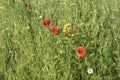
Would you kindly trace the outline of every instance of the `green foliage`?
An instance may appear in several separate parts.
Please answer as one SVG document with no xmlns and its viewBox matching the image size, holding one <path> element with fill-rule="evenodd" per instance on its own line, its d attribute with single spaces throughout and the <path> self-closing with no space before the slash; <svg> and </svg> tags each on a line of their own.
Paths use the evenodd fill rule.
<svg viewBox="0 0 120 80">
<path fill-rule="evenodd" d="M 120 21 L 120 0 L 25 0 L 27 1 L 21 0 L 0 0 L 0 58 L 0 80 L 119 80 L 120 78 Z M 57 35 L 52 34 L 50 30 L 44 27 L 42 23 L 45 18 L 49 18 L 51 22 L 50 26 L 54 25 L 58 25 L 59 29 L 59 34 Z M 77 27 L 77 32 L 75 33 L 75 37 L 71 37 L 71 32 L 66 35 L 64 35 L 63 31 L 64 25 L 69 24 L 67 23 L 71 23 L 71 27 Z M 85 56 L 81 57 L 76 56 L 76 48 L 80 46 L 84 46 L 87 52 Z M 89 74 L 86 69 L 90 67 L 93 69 L 93 74 Z M 25 8 L 24 3 L 30 3 L 30 8 Z M 60 49 L 64 53 L 59 54 Z"/>
</svg>

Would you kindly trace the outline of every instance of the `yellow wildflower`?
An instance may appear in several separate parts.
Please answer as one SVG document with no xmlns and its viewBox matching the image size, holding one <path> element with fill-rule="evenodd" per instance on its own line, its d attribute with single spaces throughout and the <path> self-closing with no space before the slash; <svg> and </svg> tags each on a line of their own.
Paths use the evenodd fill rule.
<svg viewBox="0 0 120 80">
<path fill-rule="evenodd" d="M 59 53 L 62 54 L 65 52 L 63 50 L 59 50 Z"/>
<path fill-rule="evenodd" d="M 63 0 L 63 4 L 66 4 L 66 0 Z"/>
<path fill-rule="evenodd" d="M 0 10 L 4 9 L 6 7 L 4 6 L 0 6 Z"/>
<path fill-rule="evenodd" d="M 67 28 L 67 31 L 70 31 L 70 28 Z"/>
<path fill-rule="evenodd" d="M 64 24 L 63 33 L 66 33 L 70 31 L 70 28 L 71 24 L 69 23 L 65 25 Z"/>
<path fill-rule="evenodd" d="M 75 6 L 77 4 L 75 3 L 71 3 L 70 6 Z"/>
<path fill-rule="evenodd" d="M 71 24 L 69 23 L 64 26 L 66 27 L 70 27 Z"/>
<path fill-rule="evenodd" d="M 71 33 L 71 37 L 74 37 L 76 35 L 72 34 Z"/>
<path fill-rule="evenodd" d="M 63 29 L 63 33 L 66 34 L 68 31 L 65 29 Z"/>
<path fill-rule="evenodd" d="M 65 25 L 63 29 L 66 30 L 67 30 L 67 27 Z"/>
<path fill-rule="evenodd" d="M 66 33 L 68 31 L 64 29 L 63 28 L 63 33 Z"/>
</svg>

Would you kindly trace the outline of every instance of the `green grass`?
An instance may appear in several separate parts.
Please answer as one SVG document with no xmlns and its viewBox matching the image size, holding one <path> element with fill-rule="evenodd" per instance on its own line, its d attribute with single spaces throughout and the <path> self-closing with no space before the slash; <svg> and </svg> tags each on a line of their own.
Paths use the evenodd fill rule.
<svg viewBox="0 0 120 80">
<path fill-rule="evenodd" d="M 66 0 L 66 2 L 63 0 L 25 0 L 27 1 L 21 0 L 0 0 L 0 6 L 5 6 L 5 8 L 0 10 L 0 80 L 120 80 L 120 0 Z M 62 29 L 66 23 L 71 23 L 71 27 L 77 27 L 77 35 L 74 37 L 70 37 L 71 32 L 66 36 L 63 34 Z M 59 28 L 59 34 L 57 35 L 52 34 L 50 30 L 44 27 L 42 23 L 45 18 L 49 18 L 51 22 L 50 28 L 53 25 L 57 25 Z M 86 55 L 82 57 L 78 57 L 76 54 L 76 48 L 83 45 L 86 49 Z M 93 74 L 87 74 L 87 68 L 91 68 L 94 70 Z M 28 3 L 30 4 L 30 8 L 25 8 L 23 4 Z M 64 52 L 63 54 L 59 54 L 59 50 L 63 50 Z M 71 3 L 76 3 L 76 6 L 70 6 Z M 42 19 L 38 17 L 42 15 Z M 56 45 L 57 41 L 59 43 Z"/>
</svg>

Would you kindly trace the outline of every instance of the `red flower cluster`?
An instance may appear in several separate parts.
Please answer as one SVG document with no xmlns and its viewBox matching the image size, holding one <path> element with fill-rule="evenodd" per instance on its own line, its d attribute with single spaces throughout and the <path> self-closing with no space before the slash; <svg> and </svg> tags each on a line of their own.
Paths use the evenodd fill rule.
<svg viewBox="0 0 120 80">
<path fill-rule="evenodd" d="M 25 6 L 27 8 L 31 7 L 30 6 L 30 4 L 26 3 Z"/>
<path fill-rule="evenodd" d="M 85 55 L 86 51 L 87 50 L 83 47 L 81 46 L 77 48 L 76 53 L 78 57 L 81 57 Z M 54 25 L 51 27 L 52 34 L 53 33 L 54 34 L 58 34 L 59 30 L 58 31 L 58 26 Z M 48 27 L 50 24 L 50 20 L 48 19 L 44 19 L 43 21 L 43 25 L 46 27 Z M 76 29 L 78 28 L 74 27 L 71 29 L 75 32 L 78 30 Z"/>
<path fill-rule="evenodd" d="M 78 28 L 74 27 L 71 29 L 75 32 L 78 30 L 76 29 Z"/>
<path fill-rule="evenodd" d="M 58 34 L 59 30 L 58 32 L 58 26 L 55 25 L 51 27 L 51 30 L 53 34 Z M 44 19 L 43 21 L 43 25 L 46 27 L 48 27 L 50 24 L 50 20 L 48 19 Z"/>
<path fill-rule="evenodd" d="M 48 19 L 44 19 L 43 21 L 43 25 L 46 27 L 48 27 L 50 24 L 50 20 Z"/>
<path fill-rule="evenodd" d="M 58 34 L 58 26 L 52 26 L 52 28 L 51 29 L 53 34 Z"/>
<path fill-rule="evenodd" d="M 87 50 L 83 47 L 81 46 L 77 48 L 76 51 L 77 56 L 81 57 L 85 55 L 86 51 Z M 58 34 L 59 32 L 58 26 L 54 25 L 51 27 L 52 34 L 53 33 L 54 34 Z M 46 27 L 50 26 L 50 20 L 46 18 L 46 19 L 43 20 L 43 25 Z M 30 6 L 30 4 L 26 3 L 24 6 L 27 8 L 31 7 Z M 76 32 L 78 30 L 76 29 L 78 28 L 74 27 L 73 26 L 72 31 Z"/>
<path fill-rule="evenodd" d="M 77 56 L 81 57 L 85 55 L 86 51 L 84 47 L 78 47 L 76 51 Z"/>
</svg>

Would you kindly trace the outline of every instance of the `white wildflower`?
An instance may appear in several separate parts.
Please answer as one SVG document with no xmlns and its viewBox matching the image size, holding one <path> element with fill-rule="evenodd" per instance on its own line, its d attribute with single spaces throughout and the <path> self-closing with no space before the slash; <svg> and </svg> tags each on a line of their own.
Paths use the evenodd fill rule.
<svg viewBox="0 0 120 80">
<path fill-rule="evenodd" d="M 0 47 L 3 49 L 4 49 L 4 47 Z"/>
<path fill-rule="evenodd" d="M 2 30 L 2 32 L 5 32 L 5 30 Z"/>
<path fill-rule="evenodd" d="M 23 79 L 25 78 L 24 76 Z"/>
<path fill-rule="evenodd" d="M 88 68 L 87 70 L 88 74 L 93 74 L 93 69 L 92 68 Z"/>
<path fill-rule="evenodd" d="M 30 26 L 28 26 L 27 29 L 30 29 Z"/>
<path fill-rule="evenodd" d="M 10 54 L 12 51 L 9 51 Z"/>
<path fill-rule="evenodd" d="M 4 24 L 6 24 L 6 21 L 3 21 Z"/>
<path fill-rule="evenodd" d="M 42 17 L 42 15 L 40 15 L 39 18 L 40 20 Z"/>
</svg>

